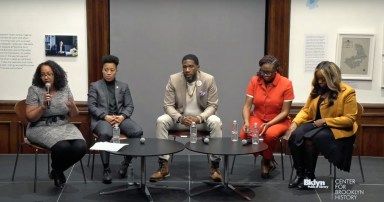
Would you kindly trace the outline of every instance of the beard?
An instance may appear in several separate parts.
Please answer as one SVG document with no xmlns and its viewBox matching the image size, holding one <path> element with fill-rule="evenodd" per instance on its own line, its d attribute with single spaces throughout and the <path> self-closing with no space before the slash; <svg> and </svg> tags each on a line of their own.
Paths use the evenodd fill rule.
<svg viewBox="0 0 384 202">
<path fill-rule="evenodd" d="M 196 72 L 195 74 L 189 77 L 185 75 L 184 76 L 187 82 L 190 83 L 194 82 L 196 80 L 197 76 Z"/>
</svg>

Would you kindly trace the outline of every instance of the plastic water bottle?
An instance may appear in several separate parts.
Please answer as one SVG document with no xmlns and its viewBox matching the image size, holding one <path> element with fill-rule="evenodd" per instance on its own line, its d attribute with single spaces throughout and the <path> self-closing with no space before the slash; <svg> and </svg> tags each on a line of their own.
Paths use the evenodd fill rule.
<svg viewBox="0 0 384 202">
<path fill-rule="evenodd" d="M 112 142 L 115 143 L 120 143 L 120 129 L 118 124 L 115 124 L 113 128 L 113 133 Z"/>
<path fill-rule="evenodd" d="M 231 140 L 234 141 L 238 141 L 238 125 L 236 120 L 234 120 L 232 126 L 232 131 Z"/>
<path fill-rule="evenodd" d="M 254 125 L 252 131 L 252 144 L 258 144 L 259 142 L 259 128 L 257 123 L 254 123 Z"/>
<path fill-rule="evenodd" d="M 128 185 L 132 185 L 134 184 L 134 180 L 133 169 L 132 163 L 129 163 L 128 170 L 128 174 L 127 179 Z"/>
<path fill-rule="evenodd" d="M 192 143 L 196 143 L 197 141 L 197 132 L 196 123 L 194 122 L 193 121 L 190 127 L 190 142 Z"/>
</svg>

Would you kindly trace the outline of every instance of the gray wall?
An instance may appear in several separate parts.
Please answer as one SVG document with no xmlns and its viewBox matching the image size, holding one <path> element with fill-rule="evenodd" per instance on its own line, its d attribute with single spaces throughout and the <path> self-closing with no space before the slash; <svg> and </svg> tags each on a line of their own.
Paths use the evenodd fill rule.
<svg viewBox="0 0 384 202">
<path fill-rule="evenodd" d="M 143 128 L 145 137 L 155 137 L 155 124 L 157 117 L 163 114 L 163 99 L 165 86 L 171 73 L 182 71 L 181 60 L 184 55 L 191 53 L 198 55 L 201 70 L 209 73 L 215 76 L 218 87 L 219 99 L 219 114 L 223 122 L 223 135 L 229 137 L 231 121 L 235 119 L 242 123 L 241 111 L 245 98 L 245 91 L 251 76 L 259 70 L 258 61 L 264 54 L 265 4 L 264 0 L 179 0 L 110 0 L 111 54 L 115 54 L 120 58 L 121 62 L 118 68 L 118 79 L 128 83 L 132 93 L 135 106 L 133 117 Z"/>
</svg>

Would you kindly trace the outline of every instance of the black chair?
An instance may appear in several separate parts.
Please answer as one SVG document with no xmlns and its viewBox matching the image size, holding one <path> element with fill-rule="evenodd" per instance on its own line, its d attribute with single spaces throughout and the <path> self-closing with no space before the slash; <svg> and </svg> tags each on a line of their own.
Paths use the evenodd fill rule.
<svg viewBox="0 0 384 202">
<path fill-rule="evenodd" d="M 357 153 L 359 164 L 362 180 L 364 183 L 365 181 L 365 179 L 362 165 L 361 160 L 360 152 L 355 142 L 353 145 L 353 146 Z M 356 121 L 360 128 L 361 117 L 364 111 L 364 107 L 359 103 L 357 103 L 358 112 L 356 117 Z M 331 162 L 330 165 L 330 175 L 332 175 L 332 165 L 333 167 L 333 181 L 334 185 L 337 183 L 335 183 L 336 179 L 336 166 L 333 166 Z M 334 186 L 333 187 L 333 193 L 335 190 L 335 186 Z"/>
<path fill-rule="evenodd" d="M 34 177 L 34 192 L 36 192 L 37 174 L 37 166 L 38 152 L 40 151 L 48 154 L 48 176 L 50 172 L 50 150 L 49 148 L 45 148 L 39 145 L 31 143 L 27 138 L 26 135 L 26 129 L 28 122 L 27 118 L 26 117 L 26 103 L 25 99 L 16 103 L 14 108 L 16 113 L 16 114 L 20 120 L 19 125 L 19 129 L 22 133 L 22 137 L 23 141 L 19 144 L 19 147 L 14 166 L 12 177 L 12 181 L 14 181 L 14 178 L 17 165 L 20 152 L 22 153 L 23 148 L 24 144 L 29 146 L 35 150 L 35 161 L 34 170 L 35 168 Z M 80 163 L 84 180 L 85 185 L 86 183 L 86 179 L 83 167 L 82 161 L 80 159 Z"/>
<path fill-rule="evenodd" d="M 361 174 L 362 178 L 362 181 L 365 182 L 365 179 L 363 170 L 362 166 L 360 153 L 358 148 L 355 142 L 353 145 L 353 146 L 356 151 L 357 152 L 360 169 Z M 360 127 L 361 117 L 362 115 L 364 110 L 363 106 L 359 103 L 357 103 L 357 107 L 358 111 L 356 118 L 356 121 Z M 336 167 L 335 165 L 334 167 L 332 163 L 330 163 L 330 176 L 332 176 L 332 166 L 333 166 L 333 182 L 335 186 L 336 174 Z M 293 174 L 294 166 L 293 168 L 292 160 L 291 162 L 291 166 L 292 168 L 290 177 L 290 181 L 291 181 Z M 333 192 L 335 191 L 333 185 Z"/>
</svg>

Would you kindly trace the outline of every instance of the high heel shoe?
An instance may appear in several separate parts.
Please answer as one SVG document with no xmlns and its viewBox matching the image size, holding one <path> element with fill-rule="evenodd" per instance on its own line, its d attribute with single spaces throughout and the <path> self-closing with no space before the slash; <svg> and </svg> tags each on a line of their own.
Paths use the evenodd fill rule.
<svg viewBox="0 0 384 202">
<path fill-rule="evenodd" d="M 270 169 L 270 160 L 266 159 L 263 158 L 261 162 L 261 177 L 264 179 L 269 179 L 270 177 L 269 173 Z"/>
<path fill-rule="evenodd" d="M 61 179 L 60 175 L 56 170 L 52 170 L 50 174 L 49 173 L 49 178 L 54 180 L 54 185 L 59 188 L 63 188 L 64 186 L 63 180 Z M 63 173 L 64 179 L 65 177 Z"/>
<path fill-rule="evenodd" d="M 275 160 L 273 156 L 269 163 L 269 172 L 271 172 L 276 169 L 276 168 L 278 164 Z"/>
</svg>

